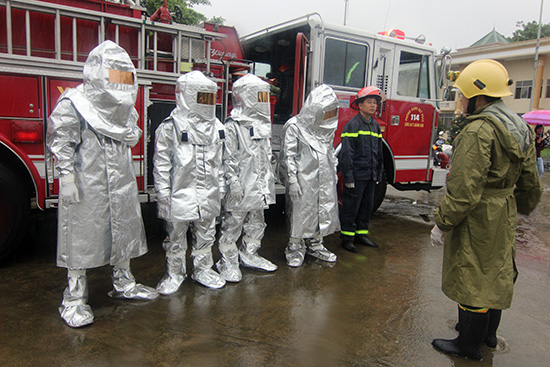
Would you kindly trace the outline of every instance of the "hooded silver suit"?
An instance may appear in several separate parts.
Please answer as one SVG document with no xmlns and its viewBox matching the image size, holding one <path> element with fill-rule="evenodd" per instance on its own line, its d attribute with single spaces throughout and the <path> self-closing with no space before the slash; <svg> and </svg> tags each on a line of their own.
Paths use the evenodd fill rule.
<svg viewBox="0 0 550 367">
<path fill-rule="evenodd" d="M 288 265 L 297 266 L 302 264 L 306 249 L 302 239 L 307 239 L 309 254 L 326 261 L 335 261 L 337 257 L 322 246 L 322 237 L 340 230 L 336 187 L 337 183 L 337 159 L 334 152 L 333 142 L 338 120 L 337 112 L 338 100 L 332 89 L 324 84 L 311 91 L 299 114 L 288 121 L 283 128 L 281 141 L 280 176 L 286 187 L 286 201 L 290 232 L 290 242 L 286 252 Z"/>
<path fill-rule="evenodd" d="M 154 176 L 159 216 L 168 221 L 168 235 L 163 245 L 167 255 L 167 273 L 156 288 L 162 294 L 171 294 L 175 292 L 186 277 L 185 268 L 185 255 L 187 248 L 186 235 L 190 222 L 194 224 L 191 228 L 194 234 L 193 251 L 192 255 L 194 264 L 193 278 L 203 285 L 214 288 L 222 287 L 226 282 L 211 268 L 213 264 L 211 248 L 215 239 L 215 218 L 220 214 L 221 200 L 225 187 L 222 165 L 222 154 L 224 134 L 224 127 L 215 116 L 215 106 L 217 86 L 199 71 L 193 71 L 178 78 L 176 86 L 176 107 L 171 114 L 156 130 L 156 142 L 154 158 Z"/>
<path fill-rule="evenodd" d="M 221 274 L 228 281 L 238 282 L 241 278 L 238 260 L 245 266 L 258 268 L 268 271 L 275 271 L 277 266 L 257 254 L 265 230 L 264 209 L 275 202 L 275 194 L 274 175 L 271 164 L 271 129 L 269 95 L 270 85 L 253 74 L 247 74 L 234 83 L 232 93 L 233 107 L 230 118 L 225 121 L 226 138 L 223 156 L 223 162 L 228 191 L 224 204 L 224 211 L 219 248 L 223 258 L 217 264 Z M 244 229 L 244 233 L 240 250 L 237 251 L 236 242 Z"/>
<path fill-rule="evenodd" d="M 110 41 L 105 41 L 90 52 L 84 67 L 84 83 L 67 91 L 61 96 L 49 119 L 46 144 L 56 159 L 60 178 L 57 266 L 69 268 L 69 287 L 65 290 L 64 306 L 59 309 L 69 326 L 83 326 L 93 321 L 90 308 L 84 317 L 75 309 L 76 305 L 85 307 L 87 297 L 86 276 L 82 269 L 93 268 L 108 264 L 114 265 L 113 282 L 116 290 L 109 295 L 117 297 L 136 298 L 153 298 L 158 295 L 155 291 L 136 284 L 129 270 L 129 260 L 147 253 L 144 225 L 142 219 L 131 149 L 137 143 L 142 132 L 137 125 L 138 115 L 134 107 L 138 89 L 134 66 L 124 49 Z M 70 271 L 75 269 L 81 269 L 78 273 Z"/>
</svg>

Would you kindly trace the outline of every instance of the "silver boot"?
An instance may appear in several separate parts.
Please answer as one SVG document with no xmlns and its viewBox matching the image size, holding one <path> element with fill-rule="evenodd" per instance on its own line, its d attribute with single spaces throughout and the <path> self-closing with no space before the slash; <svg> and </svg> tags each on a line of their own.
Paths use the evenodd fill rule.
<svg viewBox="0 0 550 367">
<path fill-rule="evenodd" d="M 323 237 L 316 237 L 308 241 L 309 243 L 307 247 L 307 254 L 314 257 L 318 258 L 320 260 L 328 262 L 336 262 L 337 256 L 333 253 L 328 250 L 323 244 Z"/>
<path fill-rule="evenodd" d="M 222 255 L 222 257 L 216 264 L 218 270 L 222 278 L 224 278 L 228 282 L 240 282 L 242 279 L 242 274 L 239 267 L 239 253 L 237 248 L 235 244 L 229 245 L 220 245 L 219 249 Z"/>
<path fill-rule="evenodd" d="M 157 298 L 159 294 L 154 288 L 135 283 L 135 279 L 131 272 L 129 267 L 119 267 L 115 265 L 113 269 L 112 278 L 114 289 L 107 294 L 113 298 L 138 299 L 148 300 Z"/>
<path fill-rule="evenodd" d="M 211 288 L 219 288 L 223 287 L 226 283 L 224 279 L 217 272 L 212 269 L 213 264 L 213 257 L 211 251 L 211 247 L 201 250 L 194 250 L 192 254 L 193 260 L 193 268 L 192 279 L 205 286 Z"/>
<path fill-rule="evenodd" d="M 62 305 L 58 309 L 61 316 L 68 326 L 75 328 L 82 327 L 93 323 L 94 317 L 91 307 L 87 304 L 88 298 L 88 290 L 86 274 L 86 270 L 76 270 L 68 269 L 68 286 L 64 289 Z"/>
<path fill-rule="evenodd" d="M 243 266 L 260 269 L 271 272 L 276 270 L 277 266 L 268 260 L 256 254 L 261 246 L 260 242 L 247 237 L 243 237 L 241 246 L 239 250 L 239 255 L 240 261 Z"/>
<path fill-rule="evenodd" d="M 166 273 L 157 285 L 156 289 L 160 294 L 165 295 L 170 295 L 176 293 L 182 283 L 186 278 L 185 252 L 174 255 L 170 254 L 166 254 Z"/>
<path fill-rule="evenodd" d="M 306 247 L 303 239 L 295 238 L 290 238 L 289 242 L 285 250 L 285 255 L 288 266 L 293 267 L 298 267 L 303 264 L 306 252 Z"/>
</svg>

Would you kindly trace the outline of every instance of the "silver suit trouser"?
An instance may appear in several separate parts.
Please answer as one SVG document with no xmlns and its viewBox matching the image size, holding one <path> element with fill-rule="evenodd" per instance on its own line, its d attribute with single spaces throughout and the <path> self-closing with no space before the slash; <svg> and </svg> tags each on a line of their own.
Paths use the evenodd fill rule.
<svg viewBox="0 0 550 367">
<path fill-rule="evenodd" d="M 213 270 L 212 247 L 215 240 L 216 229 L 215 226 L 215 217 L 191 221 L 179 221 L 169 222 L 168 228 L 168 236 L 163 245 L 166 252 L 167 256 L 182 254 L 184 259 L 187 248 L 187 241 L 186 237 L 188 229 L 191 229 L 192 239 L 192 250 L 191 255 L 193 259 L 193 271 L 192 278 L 205 286 L 212 288 L 220 288 L 225 285 L 225 281 Z"/>
<path fill-rule="evenodd" d="M 245 212 L 235 211 L 229 212 L 225 212 L 222 221 L 221 228 L 220 247 L 228 248 L 231 244 L 235 245 L 242 233 L 244 237 L 260 242 L 263 238 L 266 226 L 264 216 L 264 209 Z"/>
</svg>

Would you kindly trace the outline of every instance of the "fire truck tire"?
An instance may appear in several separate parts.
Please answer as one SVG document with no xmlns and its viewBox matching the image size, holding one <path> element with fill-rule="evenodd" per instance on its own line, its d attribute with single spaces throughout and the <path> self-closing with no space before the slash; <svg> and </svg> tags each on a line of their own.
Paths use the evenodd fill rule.
<svg viewBox="0 0 550 367">
<path fill-rule="evenodd" d="M 377 211 L 378 207 L 379 208 L 383 201 L 386 193 L 387 187 L 387 178 L 385 173 L 384 171 L 382 178 L 382 180 L 376 185 L 374 198 L 373 213 Z"/>
<path fill-rule="evenodd" d="M 22 237 L 30 209 L 29 199 L 25 192 L 23 183 L 13 171 L 1 164 L 0 165 L 0 203 L 0 262 L 6 260 L 13 252 L 19 244 Z"/>
</svg>

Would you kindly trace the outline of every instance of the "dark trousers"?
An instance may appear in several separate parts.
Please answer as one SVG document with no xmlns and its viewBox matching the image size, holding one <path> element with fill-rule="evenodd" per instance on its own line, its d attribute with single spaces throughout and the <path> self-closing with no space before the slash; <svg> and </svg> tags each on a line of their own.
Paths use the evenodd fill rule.
<svg viewBox="0 0 550 367">
<path fill-rule="evenodd" d="M 371 215 L 373 210 L 376 183 L 373 179 L 366 181 L 355 181 L 355 187 L 351 189 L 344 186 L 342 196 L 342 205 L 340 213 L 341 231 L 341 238 L 352 238 L 357 234 L 367 234 Z"/>
</svg>

